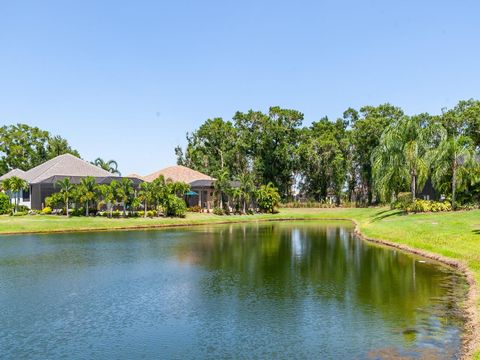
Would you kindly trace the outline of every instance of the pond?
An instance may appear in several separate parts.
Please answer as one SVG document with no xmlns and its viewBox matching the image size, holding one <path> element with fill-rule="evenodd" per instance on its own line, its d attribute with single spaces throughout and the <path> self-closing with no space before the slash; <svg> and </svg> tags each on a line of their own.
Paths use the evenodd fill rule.
<svg viewBox="0 0 480 360">
<path fill-rule="evenodd" d="M 441 265 L 391 249 L 367 243 L 354 236 L 352 225 L 344 222 L 271 222 L 254 224 L 208 226 L 162 230 L 9 236 L 0 237 L 0 347 L 3 358 L 138 359 L 272 358 L 351 359 L 405 358 L 458 359 L 464 322 L 459 305 L 466 295 L 467 287 L 464 277 Z"/>
</svg>

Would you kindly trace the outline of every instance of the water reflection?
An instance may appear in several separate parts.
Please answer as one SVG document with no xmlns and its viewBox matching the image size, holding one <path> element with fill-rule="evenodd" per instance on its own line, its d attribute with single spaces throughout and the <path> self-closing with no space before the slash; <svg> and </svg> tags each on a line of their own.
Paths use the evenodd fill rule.
<svg viewBox="0 0 480 360">
<path fill-rule="evenodd" d="M 465 295 L 466 285 L 462 277 L 443 267 L 389 249 L 370 245 L 352 236 L 352 227 L 347 223 L 293 222 L 204 227 L 171 230 L 5 237 L 0 241 L 0 346 L 3 358 L 116 358 L 121 359 L 150 358 L 357 358 L 361 359 L 396 358 L 456 359 L 460 346 L 462 323 L 459 304 Z"/>
</svg>

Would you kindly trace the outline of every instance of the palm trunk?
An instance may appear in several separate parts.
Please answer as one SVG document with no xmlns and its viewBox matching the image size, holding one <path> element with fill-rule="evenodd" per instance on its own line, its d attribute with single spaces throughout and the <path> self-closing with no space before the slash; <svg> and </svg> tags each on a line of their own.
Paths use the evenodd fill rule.
<svg viewBox="0 0 480 360">
<path fill-rule="evenodd" d="M 148 217 L 147 216 L 147 200 L 145 200 L 144 205 L 144 218 Z"/>
<path fill-rule="evenodd" d="M 113 216 L 113 203 L 110 203 L 110 218 L 114 217 Z"/>
<path fill-rule="evenodd" d="M 456 196 L 456 166 L 453 167 L 452 185 L 452 209 L 455 210 L 456 208 L 455 198 Z"/>
<path fill-rule="evenodd" d="M 90 216 L 89 215 L 89 203 L 90 202 L 86 201 L 86 217 Z"/>
<path fill-rule="evenodd" d="M 66 203 L 66 215 L 68 218 L 69 214 L 69 203 L 68 205 L 69 201 L 67 200 L 69 200 L 67 196 Z"/>
<path fill-rule="evenodd" d="M 123 217 L 126 218 L 126 203 L 124 200 L 123 205 Z"/>
<path fill-rule="evenodd" d="M 415 201 L 416 197 L 416 175 L 414 174 L 412 174 L 411 189 L 412 196 L 412 200 Z"/>
</svg>

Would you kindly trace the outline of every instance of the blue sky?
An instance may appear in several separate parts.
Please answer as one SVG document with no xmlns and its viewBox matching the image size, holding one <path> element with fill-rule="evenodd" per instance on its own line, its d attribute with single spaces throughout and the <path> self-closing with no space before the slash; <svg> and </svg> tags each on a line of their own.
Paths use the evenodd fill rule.
<svg viewBox="0 0 480 360">
<path fill-rule="evenodd" d="M 0 124 L 23 122 L 62 135 L 89 161 L 95 158 L 116 159 L 123 173 L 149 173 L 175 162 L 174 146 L 185 143 L 185 132 L 195 130 L 205 119 L 218 116 L 230 119 L 236 110 L 264 110 L 273 105 L 302 110 L 307 124 L 324 116 L 336 119 L 348 106 L 376 105 L 387 102 L 403 107 L 407 113 L 424 112 L 438 113 L 442 107 L 452 107 L 459 99 L 480 98 L 480 1 L 414 1 L 260 1 L 141 1 L 79 1 L 16 1 L 0 0 Z"/>
</svg>

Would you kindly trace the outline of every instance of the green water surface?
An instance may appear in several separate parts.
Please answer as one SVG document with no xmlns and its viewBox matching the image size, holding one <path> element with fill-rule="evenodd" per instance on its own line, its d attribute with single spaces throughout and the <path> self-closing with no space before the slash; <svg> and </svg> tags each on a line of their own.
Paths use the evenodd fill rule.
<svg viewBox="0 0 480 360">
<path fill-rule="evenodd" d="M 351 224 L 340 222 L 280 222 L 241 225 L 211 226 L 164 230 L 9 236 L 0 237 L 0 350 L 2 359 L 251 359 L 359 359 L 406 358 L 455 359 L 459 356 L 463 323 L 460 306 L 466 292 L 465 278 L 442 266 L 395 250 L 368 244 L 353 236 Z"/>
</svg>

